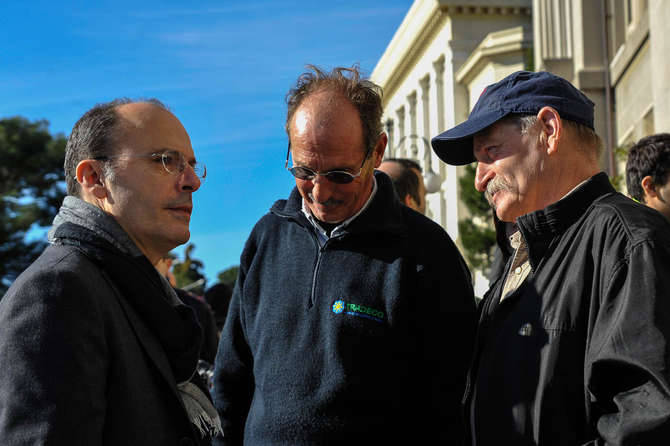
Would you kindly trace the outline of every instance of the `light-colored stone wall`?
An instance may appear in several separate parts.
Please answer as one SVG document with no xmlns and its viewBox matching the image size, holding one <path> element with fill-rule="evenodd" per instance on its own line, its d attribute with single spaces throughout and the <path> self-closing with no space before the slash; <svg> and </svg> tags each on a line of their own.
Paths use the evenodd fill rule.
<svg viewBox="0 0 670 446">
<path fill-rule="evenodd" d="M 530 0 L 476 1 L 416 0 L 370 77 L 384 88 L 384 121 L 392 136 L 386 153 L 387 157 L 415 158 L 425 171 L 434 171 L 442 180 L 440 191 L 427 195 L 427 215 L 443 226 L 454 240 L 458 240 L 458 222 L 465 210 L 460 202 L 458 188 L 459 168 L 443 164 L 432 151 L 429 142 L 433 136 L 465 120 L 473 104 L 470 97 L 471 90 L 468 84 L 457 79 L 456 74 L 489 35 L 507 29 L 516 29 L 516 35 L 499 35 L 494 45 L 505 47 L 505 51 L 519 53 L 513 61 L 499 53 L 497 61 L 490 61 L 490 48 L 482 47 L 476 67 L 471 67 L 472 73 L 482 70 L 489 72 L 491 79 L 505 71 L 503 67 L 517 64 L 524 57 L 520 42 L 513 41 L 525 38 L 530 42 Z"/>
<path fill-rule="evenodd" d="M 651 78 L 651 55 L 647 41 L 632 60 L 627 68 L 618 79 L 615 88 L 615 98 L 617 106 L 616 120 L 618 145 L 629 145 L 646 135 L 643 123 L 644 117 L 654 106 Z"/>
<path fill-rule="evenodd" d="M 670 132 L 670 7 L 670 3 L 666 0 L 649 0 L 649 13 L 651 73 L 652 92 L 654 107 L 653 113 L 654 133 Z"/>
</svg>

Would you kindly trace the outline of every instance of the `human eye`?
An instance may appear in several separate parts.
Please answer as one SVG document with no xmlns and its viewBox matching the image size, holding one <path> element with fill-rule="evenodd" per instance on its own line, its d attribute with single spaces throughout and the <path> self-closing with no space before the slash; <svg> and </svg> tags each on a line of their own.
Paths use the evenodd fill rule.
<svg viewBox="0 0 670 446">
<path fill-rule="evenodd" d="M 291 169 L 291 170 L 296 177 L 300 179 L 310 179 L 314 177 L 315 176 L 315 172 L 308 168 L 303 166 L 296 166 Z"/>
<path fill-rule="evenodd" d="M 486 155 L 490 160 L 494 160 L 498 158 L 500 153 L 500 146 L 494 145 L 490 146 L 489 146 L 484 149 Z"/>
<path fill-rule="evenodd" d="M 352 173 L 342 170 L 335 170 L 325 173 L 326 177 L 333 182 L 342 184 L 351 182 L 355 177 Z"/>
<path fill-rule="evenodd" d="M 162 161 L 164 165 L 169 171 L 173 172 L 178 170 L 179 164 L 181 159 L 178 153 L 174 151 L 166 151 L 161 154 Z"/>
</svg>

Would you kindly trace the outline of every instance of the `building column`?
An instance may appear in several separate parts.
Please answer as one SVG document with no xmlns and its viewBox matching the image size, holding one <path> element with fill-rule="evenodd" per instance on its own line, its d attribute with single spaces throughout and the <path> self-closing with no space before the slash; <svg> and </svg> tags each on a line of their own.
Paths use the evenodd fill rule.
<svg viewBox="0 0 670 446">
<path fill-rule="evenodd" d="M 390 158 L 394 157 L 394 152 L 395 148 L 394 143 L 394 123 L 392 118 L 388 117 L 384 120 L 384 129 L 386 133 L 388 138 L 387 147 L 385 151 L 385 157 Z"/>
<path fill-rule="evenodd" d="M 417 135 L 417 112 L 416 114 L 417 96 L 416 91 L 414 91 L 407 97 L 409 108 L 409 113 L 410 123 L 409 135 Z M 405 145 L 408 149 L 405 157 L 415 159 L 417 159 L 418 153 L 418 147 L 413 139 L 414 138 L 409 138 Z"/>
<path fill-rule="evenodd" d="M 431 89 L 431 133 L 428 137 L 428 140 L 445 130 L 445 118 L 444 87 L 445 55 L 441 55 L 438 59 L 434 61 L 432 65 L 434 70 L 434 88 Z M 442 226 L 446 228 L 446 196 L 443 189 L 440 190 L 427 196 L 427 200 L 434 211 L 433 219 Z M 444 185 L 446 170 L 441 166 L 442 162 L 431 149 L 425 167 L 426 173 L 430 170 L 433 174 L 437 175 Z"/>
<path fill-rule="evenodd" d="M 405 107 L 401 105 L 401 107 L 397 109 L 396 113 L 398 125 L 398 139 L 397 146 L 394 151 L 393 157 L 400 158 L 404 156 L 406 144 L 405 137 L 406 134 L 405 129 L 406 122 L 405 121 Z"/>
</svg>

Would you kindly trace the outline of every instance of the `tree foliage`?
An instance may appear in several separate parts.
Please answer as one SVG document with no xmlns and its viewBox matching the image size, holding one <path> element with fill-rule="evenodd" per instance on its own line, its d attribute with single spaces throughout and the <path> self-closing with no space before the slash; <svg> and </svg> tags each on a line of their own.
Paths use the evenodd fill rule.
<svg viewBox="0 0 670 446">
<path fill-rule="evenodd" d="M 220 272 L 217 277 L 218 281 L 231 287 L 234 285 L 238 275 L 239 270 L 239 266 L 232 266 Z"/>
<path fill-rule="evenodd" d="M 492 255 L 496 242 L 496 236 L 492 221 L 490 206 L 482 194 L 474 188 L 475 168 L 474 164 L 465 166 L 465 173 L 459 180 L 459 186 L 460 198 L 471 214 L 471 219 L 459 221 L 459 233 L 465 256 L 471 268 L 485 270 L 489 269 L 492 259 Z"/>
<path fill-rule="evenodd" d="M 2 293 L 21 272 L 39 255 L 46 245 L 46 240 L 25 241 L 26 233 L 34 226 L 45 227 L 50 226 L 65 195 L 63 165 L 66 140 L 63 135 L 52 136 L 48 130 L 49 123 L 44 120 L 31 122 L 22 117 L 0 118 L 0 155 L 2 159 L 0 166 L 0 288 Z"/>
<path fill-rule="evenodd" d="M 179 288 L 185 288 L 196 294 L 202 295 L 204 292 L 205 284 L 206 280 L 203 272 L 204 264 L 201 260 L 196 259 L 192 257 L 193 252 L 195 249 L 195 245 L 189 242 L 184 251 L 184 258 L 181 262 L 178 259 L 173 262 L 172 271 L 176 281 L 176 286 Z M 193 286 L 197 281 L 201 281 L 199 285 Z"/>
</svg>

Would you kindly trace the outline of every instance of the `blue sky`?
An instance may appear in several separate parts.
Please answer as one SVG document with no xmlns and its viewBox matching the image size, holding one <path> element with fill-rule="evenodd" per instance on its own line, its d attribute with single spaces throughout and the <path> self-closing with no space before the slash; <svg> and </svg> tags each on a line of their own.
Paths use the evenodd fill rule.
<svg viewBox="0 0 670 446">
<path fill-rule="evenodd" d="M 51 132 L 68 135 L 76 120 L 92 105 L 119 97 L 156 97 L 168 105 L 188 130 L 197 157 L 208 166 L 208 175 L 201 189 L 194 195 L 194 212 L 191 224 L 191 242 L 197 245 L 193 256 L 205 262 L 205 272 L 211 285 L 220 271 L 238 263 L 242 247 L 254 224 L 278 198 L 285 198 L 295 182 L 283 168 L 287 141 L 283 128 L 286 110 L 284 96 L 308 62 L 328 68 L 358 63 L 364 72 L 370 74 L 411 5 L 411 0 L 338 1 L 320 2 L 288 1 L 132 1 L 40 1 L 22 2 L 6 0 L 0 6 L 0 117 L 16 116 L 49 120 Z"/>
</svg>

